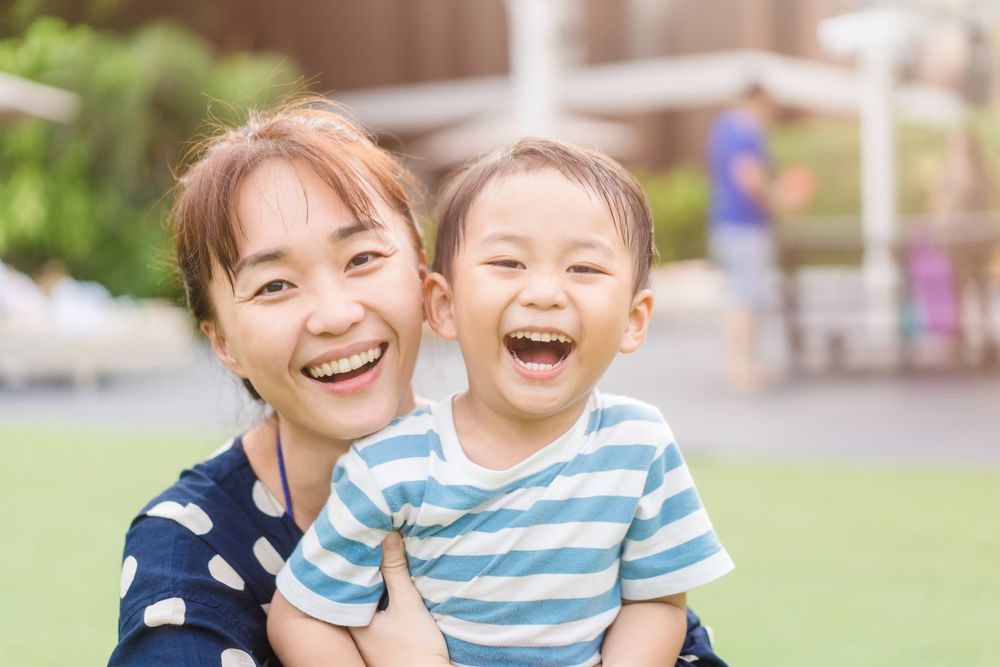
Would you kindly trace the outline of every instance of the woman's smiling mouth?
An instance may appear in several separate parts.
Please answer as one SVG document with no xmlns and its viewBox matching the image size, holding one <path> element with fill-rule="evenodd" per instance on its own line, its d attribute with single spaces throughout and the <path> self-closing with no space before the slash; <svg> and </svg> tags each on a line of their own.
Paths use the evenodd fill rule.
<svg viewBox="0 0 1000 667">
<path fill-rule="evenodd" d="M 302 372 L 309 377 L 324 383 L 337 383 L 357 377 L 373 369 L 379 362 L 387 346 L 385 342 L 361 352 L 320 364 L 303 368 Z"/>
</svg>

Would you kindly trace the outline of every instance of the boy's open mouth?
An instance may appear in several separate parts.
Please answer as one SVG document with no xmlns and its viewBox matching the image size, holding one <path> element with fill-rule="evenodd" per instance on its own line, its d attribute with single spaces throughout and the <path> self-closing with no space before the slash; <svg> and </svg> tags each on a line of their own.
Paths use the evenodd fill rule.
<svg viewBox="0 0 1000 667">
<path fill-rule="evenodd" d="M 326 383 L 336 383 L 360 376 L 374 368 L 379 362 L 387 347 L 387 343 L 383 343 L 363 352 L 339 359 L 334 360 L 315 366 L 303 368 L 302 373 L 308 377 Z"/>
<path fill-rule="evenodd" d="M 506 335 L 504 339 L 504 344 L 515 363 L 530 371 L 543 372 L 551 370 L 562 364 L 575 348 L 575 342 L 568 336 L 562 333 L 519 330 Z"/>
</svg>

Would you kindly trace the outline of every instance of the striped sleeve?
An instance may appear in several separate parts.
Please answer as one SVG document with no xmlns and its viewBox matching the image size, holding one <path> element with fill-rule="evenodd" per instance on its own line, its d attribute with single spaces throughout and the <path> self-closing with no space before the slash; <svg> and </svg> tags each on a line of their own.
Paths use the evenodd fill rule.
<svg viewBox="0 0 1000 667">
<path fill-rule="evenodd" d="M 307 531 L 277 577 L 277 587 L 290 603 L 311 616 L 340 626 L 364 626 L 370 622 L 383 590 L 383 583 L 379 569 L 381 558 L 381 542 L 392 527 L 391 513 L 370 469 L 353 446 L 338 462 L 334 471 L 331 496 L 314 523 Z"/>
<path fill-rule="evenodd" d="M 629 600 L 645 600 L 684 592 L 723 576 L 733 568 L 733 563 L 720 542 L 699 497 L 688 469 L 668 427 L 664 422 L 665 441 L 669 443 L 652 462 L 637 510 L 623 545 L 621 568 L 622 598 Z"/>
</svg>

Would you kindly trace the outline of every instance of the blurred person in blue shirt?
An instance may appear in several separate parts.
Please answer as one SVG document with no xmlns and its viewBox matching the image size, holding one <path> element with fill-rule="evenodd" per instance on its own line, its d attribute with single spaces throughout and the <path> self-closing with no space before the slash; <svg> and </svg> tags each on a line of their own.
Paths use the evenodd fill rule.
<svg viewBox="0 0 1000 667">
<path fill-rule="evenodd" d="M 707 144 L 707 161 L 711 186 L 709 245 L 711 254 L 723 274 L 727 295 L 724 324 L 729 382 L 735 389 L 751 391 L 763 388 L 769 376 L 758 356 L 757 341 L 761 315 L 771 299 L 771 277 L 775 254 L 773 222 L 775 215 L 803 205 L 812 193 L 811 175 L 801 167 L 790 170 L 780 178 L 776 177 L 767 145 L 766 128 L 774 119 L 775 106 L 765 90 L 756 82 L 744 91 L 737 103 L 718 114 L 710 130 Z"/>
</svg>

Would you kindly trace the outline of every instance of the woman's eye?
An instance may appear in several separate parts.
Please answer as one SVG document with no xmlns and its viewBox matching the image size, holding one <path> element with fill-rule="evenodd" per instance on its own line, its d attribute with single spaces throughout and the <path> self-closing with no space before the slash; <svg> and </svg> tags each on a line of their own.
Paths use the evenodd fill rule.
<svg viewBox="0 0 1000 667">
<path fill-rule="evenodd" d="M 286 290 L 291 284 L 284 280 L 274 280 L 266 283 L 254 294 L 256 295 L 271 295 L 278 294 Z"/>
<path fill-rule="evenodd" d="M 348 268 L 355 268 L 364 266 L 370 264 L 383 255 L 376 252 L 364 252 L 356 255 L 351 258 L 348 263 Z"/>
</svg>

